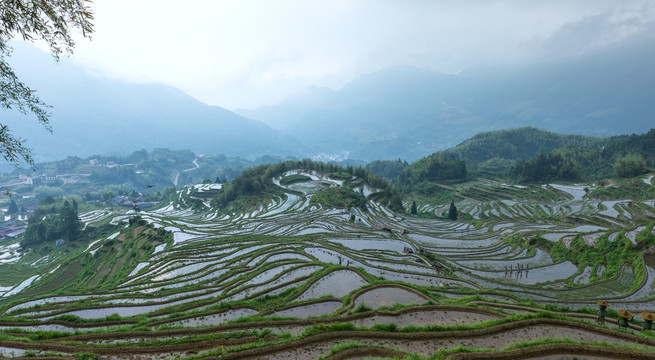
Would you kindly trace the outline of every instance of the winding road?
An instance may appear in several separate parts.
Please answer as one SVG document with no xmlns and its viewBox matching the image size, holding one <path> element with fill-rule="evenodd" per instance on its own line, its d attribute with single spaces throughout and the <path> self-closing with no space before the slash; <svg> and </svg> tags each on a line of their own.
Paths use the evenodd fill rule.
<svg viewBox="0 0 655 360">
<path fill-rule="evenodd" d="M 191 162 L 195 165 L 194 166 L 193 168 L 184 169 L 183 172 L 189 172 L 195 170 L 199 168 L 199 165 L 197 161 L 198 159 L 198 157 L 197 157 Z M 177 186 L 180 172 L 178 171 L 176 174 L 176 175 L 173 182 L 174 186 Z"/>
</svg>

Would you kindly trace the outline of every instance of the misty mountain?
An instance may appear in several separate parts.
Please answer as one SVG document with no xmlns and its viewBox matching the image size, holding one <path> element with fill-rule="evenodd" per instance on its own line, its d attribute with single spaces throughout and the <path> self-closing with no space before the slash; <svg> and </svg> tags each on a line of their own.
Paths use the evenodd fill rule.
<svg viewBox="0 0 655 360">
<path fill-rule="evenodd" d="M 655 42 L 651 36 L 616 45 L 579 57 L 569 58 L 517 68 L 483 68 L 471 69 L 458 75 L 449 75 L 408 67 L 397 67 L 362 76 L 337 91 L 313 88 L 294 96 L 279 104 L 250 110 L 236 110 L 241 115 L 263 121 L 281 131 L 294 136 L 304 143 L 324 152 L 349 151 L 351 158 L 374 159 L 396 159 L 400 157 L 410 160 L 453 146 L 479 132 L 515 127 L 532 126 L 561 133 L 603 136 L 644 132 L 652 127 L 655 110 Z"/>
<path fill-rule="evenodd" d="M 282 155 L 297 155 L 305 152 L 305 147 L 292 137 L 272 129 L 260 121 L 247 119 L 223 108 L 202 103 L 176 88 L 155 84 L 132 84 L 96 76 L 75 65 L 66 57 L 56 64 L 51 56 L 26 43 L 15 41 L 13 54 L 10 61 L 21 80 L 37 91 L 40 98 L 51 106 L 51 124 L 54 131 L 52 135 L 38 124 L 33 116 L 4 111 L 0 113 L 1 123 L 8 124 L 16 135 L 27 139 L 27 146 L 32 148 L 37 162 L 64 158 L 69 155 L 84 156 L 109 153 L 127 154 L 137 149 L 163 147 L 174 149 L 189 149 L 197 153 L 224 154 L 230 156 L 254 157 L 267 154 Z"/>
</svg>

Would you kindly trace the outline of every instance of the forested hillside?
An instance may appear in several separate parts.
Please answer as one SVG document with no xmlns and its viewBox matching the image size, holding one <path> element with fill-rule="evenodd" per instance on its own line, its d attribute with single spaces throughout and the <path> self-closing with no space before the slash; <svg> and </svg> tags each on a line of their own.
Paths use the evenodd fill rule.
<svg viewBox="0 0 655 360">
<path fill-rule="evenodd" d="M 403 170 L 409 165 L 407 161 L 399 160 L 376 160 L 366 164 L 365 169 L 371 172 L 388 180 L 393 180 L 399 176 Z"/>
<path fill-rule="evenodd" d="M 427 196 L 433 196 L 443 190 L 435 183 L 447 183 L 465 180 L 467 176 L 466 162 L 452 157 L 444 157 L 438 154 L 435 154 L 421 159 L 404 168 L 398 178 L 394 181 L 394 185 L 402 192 L 406 194 L 412 193 L 416 193 Z"/>
<path fill-rule="evenodd" d="M 340 191 L 351 194 L 356 198 L 361 194 L 353 194 L 352 190 L 348 184 L 353 179 L 357 185 L 367 184 L 372 188 L 382 190 L 376 195 L 382 203 L 397 211 L 401 211 L 403 207 L 399 193 L 392 187 L 390 182 L 379 176 L 368 171 L 362 167 L 342 166 L 331 163 L 315 162 L 308 159 L 298 161 L 288 161 L 254 167 L 246 170 L 234 180 L 224 185 L 218 195 L 213 201 L 213 205 L 223 208 L 230 206 L 234 207 L 233 201 L 240 199 L 247 199 L 254 205 L 273 195 L 280 195 L 282 192 L 280 187 L 275 186 L 271 179 L 293 169 L 315 170 L 324 173 L 333 178 L 341 179 L 343 183 Z M 305 180 L 300 177 L 287 181 L 291 183 Z"/>
<path fill-rule="evenodd" d="M 510 160 L 527 159 L 540 154 L 545 154 L 568 145 L 587 147 L 600 147 L 604 142 L 604 138 L 579 135 L 565 135 L 531 127 L 524 127 L 520 128 L 485 132 L 477 134 L 454 147 L 437 153 L 445 157 L 453 156 L 471 163 L 478 164 L 493 159 L 501 159 Z"/>
<path fill-rule="evenodd" d="M 480 133 L 453 148 L 441 151 L 417 161 L 404 168 L 393 183 L 405 193 L 432 194 L 443 190 L 434 184 L 465 180 L 468 177 L 481 177 L 490 176 L 520 183 L 536 183 L 559 180 L 564 181 L 595 181 L 610 177 L 633 177 L 647 172 L 655 167 L 655 128 L 646 133 L 602 138 L 576 135 L 564 135 L 529 127 Z M 395 173 L 398 166 L 397 162 L 386 162 L 369 163 L 370 169 L 379 174 Z"/>
<path fill-rule="evenodd" d="M 594 181 L 613 176 L 624 177 L 633 177 L 647 172 L 655 167 L 655 128 L 644 134 L 625 136 L 619 136 L 602 139 L 601 146 L 568 145 L 554 150 L 547 154 L 541 154 L 526 160 L 522 160 L 516 163 L 509 172 L 509 176 L 516 180 L 523 182 L 539 182 L 555 180 L 567 180 L 574 181 L 581 180 Z"/>
<path fill-rule="evenodd" d="M 56 199 L 49 197 L 41 200 L 38 207 L 29 215 L 28 225 L 20 245 L 24 248 L 49 242 L 54 244 L 56 240 L 61 239 L 67 241 L 72 241 L 76 240 L 83 224 L 79 221 L 77 212 L 78 204 L 74 198 L 70 202 L 61 198 Z"/>
</svg>

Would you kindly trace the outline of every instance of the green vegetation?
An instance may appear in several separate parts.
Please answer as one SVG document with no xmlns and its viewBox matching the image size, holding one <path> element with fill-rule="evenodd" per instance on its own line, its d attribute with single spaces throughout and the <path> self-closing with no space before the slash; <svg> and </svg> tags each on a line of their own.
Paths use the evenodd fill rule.
<svg viewBox="0 0 655 360">
<path fill-rule="evenodd" d="M 347 186 L 343 186 L 339 187 L 331 187 L 320 191 L 312 196 L 310 201 L 310 205 L 320 205 L 326 208 L 347 208 L 349 209 L 353 207 L 366 211 L 367 209 L 367 202 L 366 198 L 362 193 L 358 192 Z"/>
<path fill-rule="evenodd" d="M 618 136 L 602 139 L 602 143 L 595 146 L 571 145 L 556 149 L 547 154 L 541 154 L 530 159 L 520 161 L 509 171 L 510 176 L 520 181 L 531 182 L 543 182 L 553 180 L 581 180 L 592 181 L 610 177 L 615 174 L 620 177 L 632 177 L 648 172 L 647 168 L 655 166 L 655 156 L 653 152 L 655 145 L 655 129 L 644 134 L 627 136 Z"/>
<path fill-rule="evenodd" d="M 413 215 L 417 215 L 418 212 L 417 209 L 416 201 L 412 201 L 412 204 L 410 210 L 410 214 Z"/>
<path fill-rule="evenodd" d="M 619 136 L 604 138 L 575 135 L 564 135 L 527 127 L 523 128 L 480 133 L 453 148 L 441 151 L 407 166 L 394 182 L 404 193 L 431 194 L 436 188 L 431 183 L 463 180 L 469 175 L 477 176 L 508 177 L 514 181 L 528 183 L 541 183 L 555 180 L 572 181 L 595 181 L 615 175 L 622 177 L 633 177 L 644 173 L 655 166 L 655 129 L 641 135 Z M 374 168 L 384 175 L 385 165 L 391 167 L 388 163 L 376 163 Z"/>
<path fill-rule="evenodd" d="M 292 175 L 286 176 L 281 179 L 280 182 L 281 185 L 288 185 L 293 183 L 300 182 L 310 181 L 311 177 L 299 174 L 294 174 Z"/>
<path fill-rule="evenodd" d="M 567 180 L 569 181 L 578 180 L 581 176 L 580 168 L 576 162 L 570 158 L 558 153 L 550 153 L 548 154 L 538 155 L 537 157 L 520 162 L 510 170 L 510 175 L 523 183 L 547 182 L 554 180 Z"/>
<path fill-rule="evenodd" d="M 67 198 L 74 197 L 93 206 L 112 206 L 112 199 L 117 196 L 129 196 L 131 201 L 157 202 L 166 199 L 176 190 L 174 182 L 177 179 L 177 186 L 194 183 L 224 182 L 235 178 L 246 168 L 265 160 L 271 162 L 271 158 L 251 160 L 221 156 L 198 156 L 187 150 L 154 149 L 151 153 L 144 150 L 136 151 L 128 156 L 96 155 L 83 159 L 73 156 L 57 161 L 39 165 L 39 171 L 48 177 L 46 183 L 31 184 L 25 183 L 10 186 L 19 209 L 24 206 L 28 209 L 32 208 L 31 198 L 42 199 L 50 196 L 54 198 L 63 197 Z M 0 177 L 0 182 L 15 183 L 19 175 L 28 175 L 25 169 L 17 169 Z"/>
<path fill-rule="evenodd" d="M 335 354 L 364 346 L 354 343 L 334 346 L 348 336 L 382 340 L 437 337 L 429 333 L 477 332 L 502 338 L 525 325 L 548 324 L 557 337 L 557 327 L 589 331 L 596 301 L 607 296 L 613 307 L 606 314 L 614 320 L 619 303 L 633 311 L 650 300 L 652 258 L 646 255 L 655 249 L 654 219 L 652 203 L 655 186 L 639 177 L 604 180 L 568 188 L 538 184 L 522 186 L 501 179 L 471 178 L 462 160 L 436 155 L 403 168 L 402 174 L 415 183 L 404 188 L 406 210 L 399 205 L 400 191 L 385 179 L 362 168 L 308 161 L 288 161 L 251 167 L 226 185 L 171 188 L 159 195 L 169 200 L 156 211 L 102 208 L 82 215 L 88 225 L 73 239 L 57 249 L 47 242 L 33 244 L 25 254 L 11 241 L 4 243 L 2 293 L 31 276 L 34 283 L 17 293 L 0 297 L 3 326 L 13 326 L 1 338 L 38 347 L 40 343 L 71 345 L 91 355 L 100 348 L 127 353 L 134 347 L 168 347 L 165 352 L 189 358 L 250 356 L 242 351 L 263 351 L 319 341 Z M 514 162 L 517 177 L 536 172 L 529 179 L 561 178 L 566 168 L 583 178 L 595 170 L 611 171 L 602 155 L 592 148 L 577 153 L 567 168 L 565 155 L 580 149 L 568 146 Z M 32 218 L 26 238 L 38 237 L 40 224 L 63 223 L 61 213 L 97 205 L 84 203 L 81 197 L 54 198 L 60 185 L 41 188 L 38 216 Z M 139 195 L 131 185 L 107 183 L 98 189 L 131 197 Z M 413 319 L 455 316 L 448 311 L 469 312 L 484 316 L 457 316 L 457 321 L 435 321 L 420 327 Z M 383 302 L 385 292 L 403 297 L 403 291 L 414 292 L 421 300 Z M 189 153 L 180 153 L 179 169 L 202 160 Z M 8 198 L 3 205 L 19 214 L 26 199 L 16 198 L 14 206 Z M 609 340 L 620 336 L 614 329 L 590 331 Z M 539 345 L 539 334 L 513 346 Z M 288 190 L 275 185 L 273 178 L 285 185 L 308 181 Z M 59 167 L 83 165 L 69 158 Z M 446 351 L 473 351 L 453 344 Z M 313 181 L 303 173 L 314 173 L 324 180 Z M 138 153 L 133 160 L 148 159 L 150 154 Z M 653 337 L 652 333 L 637 334 L 645 341 Z M 53 324 L 63 331 L 42 331 Z M 600 203 L 597 199 L 613 199 L 621 201 Z M 634 158 L 629 151 L 617 158 Z M 399 175 L 394 184 L 404 185 Z M 535 312 L 523 316 L 515 311 Z M 347 214 L 334 208 L 353 210 Z"/>
<path fill-rule="evenodd" d="M 34 197 L 37 199 L 43 199 L 49 197 L 53 198 L 57 198 L 62 197 L 64 193 L 62 189 L 58 187 L 42 185 L 37 187 L 34 190 Z"/>
<path fill-rule="evenodd" d="M 119 185 L 127 183 L 130 187 L 142 192 L 148 190 L 153 191 L 162 189 L 168 186 L 173 186 L 176 175 L 178 184 L 202 183 L 204 179 L 218 180 L 235 176 L 244 168 L 251 165 L 249 161 L 218 156 L 209 156 L 197 157 L 193 152 L 186 150 L 173 151 L 173 150 L 157 148 L 150 153 L 144 150 L 135 151 L 127 157 L 105 156 L 95 156 L 91 158 L 102 164 L 116 164 L 116 166 L 89 168 L 89 162 L 78 159 L 75 168 L 83 166 L 92 171 L 90 179 L 94 184 L 103 185 Z M 152 188 L 148 188 L 147 185 L 156 185 Z M 195 168 L 194 159 L 199 166 Z M 61 167 L 58 161 L 55 166 Z M 183 171 L 188 169 L 195 169 L 191 171 Z"/>
<path fill-rule="evenodd" d="M 13 198 L 11 199 L 9 203 L 7 213 L 11 215 L 18 213 L 19 210 L 17 205 Z"/>
<path fill-rule="evenodd" d="M 366 170 L 372 173 L 382 177 L 390 181 L 396 179 L 409 164 L 405 161 L 399 160 L 376 160 L 369 163 L 365 166 Z"/>
<path fill-rule="evenodd" d="M 348 172 L 342 171 L 337 171 L 329 174 L 329 177 L 336 179 L 347 180 L 351 179 L 353 175 L 353 174 Z"/>
<path fill-rule="evenodd" d="M 238 177 L 224 186 L 217 197 L 212 200 L 212 206 L 223 208 L 234 206 L 233 202 L 238 199 L 243 199 L 240 201 L 256 204 L 273 196 L 284 196 L 282 189 L 273 184 L 272 178 L 280 175 L 289 170 L 300 169 L 314 170 L 329 174 L 330 177 L 350 181 L 353 176 L 374 188 L 382 189 L 377 198 L 394 210 L 403 208 L 399 193 L 393 189 L 390 183 L 378 176 L 368 172 L 363 167 L 355 168 L 348 166 L 344 168 L 334 164 L 328 164 L 305 159 L 300 161 L 288 161 L 274 164 L 262 165 L 246 170 Z M 354 206 L 360 207 L 365 206 L 365 201 L 349 187 L 361 184 L 353 184 L 345 186 L 343 191 L 334 191 L 331 196 L 326 192 L 323 197 L 327 204 L 336 204 L 348 206 L 351 202 L 355 201 Z"/>
<path fill-rule="evenodd" d="M 76 240 L 80 233 L 81 223 L 75 210 L 67 201 L 61 198 L 56 200 L 51 197 L 47 197 L 41 201 L 40 205 L 33 211 L 28 220 L 28 225 L 20 245 L 25 248 L 61 239 L 68 241 L 72 241 Z"/>
<path fill-rule="evenodd" d="M 450 203 L 448 214 L 448 219 L 453 220 L 457 220 L 458 216 L 458 212 L 456 207 L 453 202 Z"/>
<path fill-rule="evenodd" d="M 647 172 L 646 163 L 642 155 L 632 153 L 634 154 L 628 154 L 624 156 L 617 159 L 614 164 L 613 169 L 617 176 L 622 177 L 632 177 L 643 174 Z"/>
<path fill-rule="evenodd" d="M 545 240 L 538 241 L 539 246 L 548 247 L 554 262 L 559 262 L 569 260 L 575 264 L 581 272 L 586 266 L 591 268 L 590 282 L 609 279 L 614 277 L 622 266 L 627 265 L 634 269 L 635 277 L 632 287 L 640 285 L 644 278 L 645 270 L 642 258 L 642 253 L 644 249 L 655 245 L 655 236 L 649 231 L 642 231 L 637 236 L 637 245 L 633 244 L 628 238 L 620 233 L 613 241 L 609 241 L 606 235 L 601 235 L 597 240 L 597 247 L 586 245 L 582 235 L 577 235 L 571 242 L 568 249 L 562 241 L 553 243 Z M 596 268 L 603 265 L 605 269 L 602 274 L 596 275 Z M 516 244 L 522 244 L 520 239 L 506 240 L 507 243 Z"/>
<path fill-rule="evenodd" d="M 617 178 L 610 181 L 606 181 L 602 180 L 598 182 L 599 187 L 589 192 L 587 197 L 591 199 L 606 200 L 620 200 L 624 199 L 647 200 L 655 199 L 655 186 L 645 183 L 640 179 L 631 178 L 625 179 Z"/>
<path fill-rule="evenodd" d="M 437 182 L 448 182 L 465 180 L 467 176 L 466 165 L 464 161 L 458 160 L 453 157 L 445 158 L 437 154 L 432 155 L 421 159 L 404 168 L 399 177 L 394 181 L 394 185 L 398 187 L 405 194 L 415 193 L 423 195 L 431 195 L 434 191 Z"/>
<path fill-rule="evenodd" d="M 482 164 L 493 160 L 497 161 L 501 159 L 510 160 L 526 160 L 541 154 L 545 154 L 566 146 L 599 147 L 603 142 L 602 138 L 577 135 L 564 135 L 530 127 L 519 128 L 479 133 L 453 148 L 437 152 L 442 156 L 447 157 L 452 156 L 466 161 L 472 164 Z"/>
</svg>

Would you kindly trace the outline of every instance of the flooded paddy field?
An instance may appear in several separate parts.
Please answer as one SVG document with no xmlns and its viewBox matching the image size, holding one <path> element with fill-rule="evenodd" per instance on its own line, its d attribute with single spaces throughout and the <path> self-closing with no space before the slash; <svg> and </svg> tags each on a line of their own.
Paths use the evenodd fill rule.
<svg viewBox="0 0 655 360">
<path fill-rule="evenodd" d="M 134 211 L 96 211 L 80 216 L 89 227 L 102 223 L 111 229 L 59 262 L 51 258 L 35 264 L 49 270 L 2 288 L 0 295 L 0 330 L 7 334 L 0 342 L 3 356 L 18 356 L 41 349 L 62 354 L 91 353 L 103 358 L 239 357 L 253 350 L 252 358 L 319 358 L 354 338 L 358 354 L 392 349 L 400 354 L 417 353 L 424 357 L 434 356 L 436 349 L 450 349 L 458 346 L 500 350 L 517 342 L 567 338 L 582 344 L 604 342 L 607 346 L 636 345 L 651 349 L 654 343 L 633 329 L 631 335 L 566 313 L 594 314 L 599 300 L 608 301 L 612 310 L 626 309 L 636 313 L 655 310 L 655 259 L 644 246 L 655 233 L 655 219 L 646 217 L 644 209 L 653 205 L 635 204 L 630 200 L 592 200 L 583 186 L 549 184 L 541 188 L 552 196 L 544 202 L 529 200 L 529 189 L 513 188 L 505 192 L 517 195 L 515 199 L 479 200 L 468 198 L 457 205 L 470 215 L 455 221 L 441 219 L 442 204 L 420 204 L 424 217 L 394 212 L 375 199 L 380 190 L 355 179 L 336 178 L 313 171 L 293 170 L 271 180 L 282 189 L 281 194 L 246 209 L 230 212 L 208 207 L 194 211 L 181 200 L 152 211 L 142 211 L 136 221 Z M 311 202 L 316 194 L 350 184 L 367 199 L 367 210 L 329 207 Z M 619 264 L 607 260 L 598 254 L 628 249 L 635 253 Z M 481 304 L 485 302 L 531 307 L 531 312 Z M 22 255 L 17 248 L 8 248 L 4 258 L 19 262 Z M 300 180 L 283 186 L 285 177 L 294 175 Z M 632 322 L 639 329 L 644 320 L 639 317 Z M 206 185 L 195 190 L 219 191 Z M 191 192 L 182 189 L 180 199 Z"/>
</svg>

